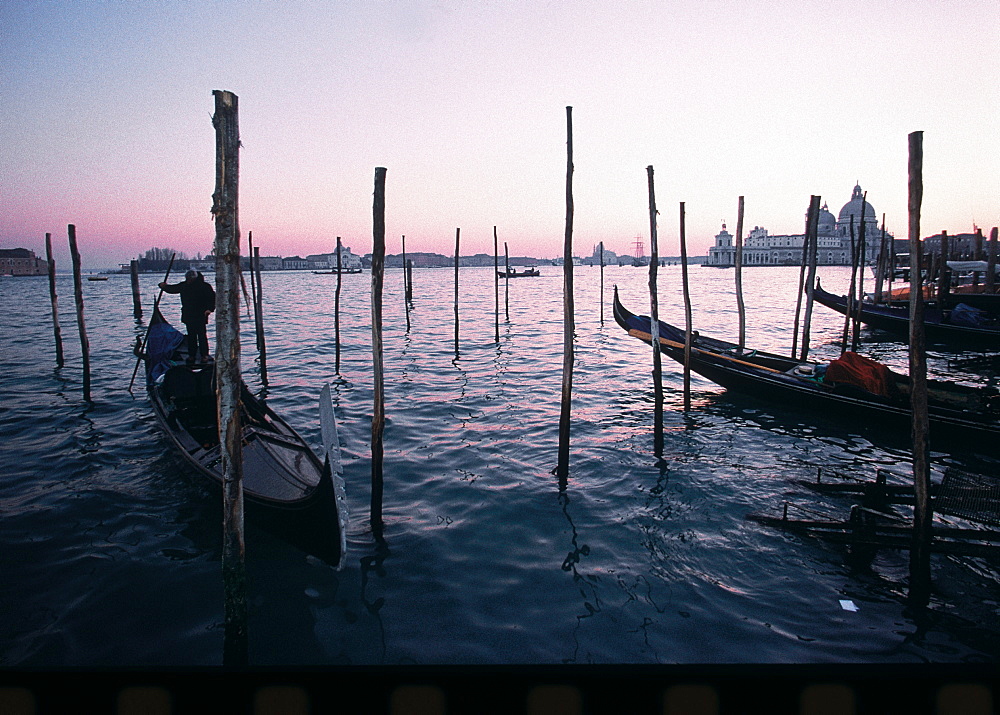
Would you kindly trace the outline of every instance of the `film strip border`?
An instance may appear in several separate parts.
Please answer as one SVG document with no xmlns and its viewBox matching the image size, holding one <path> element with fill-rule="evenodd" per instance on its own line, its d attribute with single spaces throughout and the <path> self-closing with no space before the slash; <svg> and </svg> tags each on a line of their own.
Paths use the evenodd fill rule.
<svg viewBox="0 0 1000 715">
<path fill-rule="evenodd" d="M 309 670 L 87 671 L 5 671 L 0 674 L 0 715 L 31 715 L 51 713 L 103 713 L 157 715 L 195 712 L 300 715 L 323 713 L 363 713 L 395 715 L 443 715 L 447 713 L 525 713 L 531 715 L 571 715 L 597 713 L 712 715 L 719 713 L 800 713 L 807 715 L 894 713 L 949 715 L 992 715 L 997 712 L 996 686 L 1000 665 L 985 663 L 959 665 L 841 666 L 710 667 L 592 666 L 435 668 L 333 668 Z"/>
</svg>

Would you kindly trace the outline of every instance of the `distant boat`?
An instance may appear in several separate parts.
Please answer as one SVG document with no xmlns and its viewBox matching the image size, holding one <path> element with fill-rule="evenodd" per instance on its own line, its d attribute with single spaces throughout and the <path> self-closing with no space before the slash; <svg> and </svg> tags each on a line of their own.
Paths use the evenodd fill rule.
<svg viewBox="0 0 1000 715">
<path fill-rule="evenodd" d="M 537 268 L 527 268 L 519 273 L 515 268 L 510 268 L 504 271 L 498 271 L 497 275 L 502 278 L 536 277 L 541 274 Z"/>
<path fill-rule="evenodd" d="M 88 281 L 106 281 L 108 280 L 108 276 L 87 276 Z"/>
<path fill-rule="evenodd" d="M 313 271 L 314 274 L 319 275 L 355 274 L 363 272 L 361 267 L 344 267 L 339 271 L 335 268 L 328 271 Z"/>
</svg>

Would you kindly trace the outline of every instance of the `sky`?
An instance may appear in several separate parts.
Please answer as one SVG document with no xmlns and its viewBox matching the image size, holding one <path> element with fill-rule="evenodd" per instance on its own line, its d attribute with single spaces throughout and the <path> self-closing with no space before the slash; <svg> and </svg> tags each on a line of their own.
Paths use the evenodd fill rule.
<svg viewBox="0 0 1000 715">
<path fill-rule="evenodd" d="M 386 167 L 386 252 L 427 251 L 453 255 L 458 228 L 462 255 L 493 252 L 494 226 L 501 251 L 547 259 L 562 255 L 566 224 L 567 107 L 572 107 L 574 255 L 588 256 L 600 240 L 608 250 L 629 256 L 637 239 L 650 246 L 648 166 L 653 166 L 660 255 L 678 255 L 682 204 L 688 255 L 704 255 L 724 222 L 735 231 L 739 196 L 745 199 L 744 234 L 758 224 L 773 234 L 802 232 L 810 195 L 820 195 L 836 216 L 858 182 L 889 231 L 906 238 L 908 134 L 923 131 L 922 235 L 1000 225 L 1000 3 L 983 0 L 741 0 L 438 2 L 434 0 L 338 1 L 0 1 L 0 248 L 25 247 L 44 257 L 44 233 L 52 233 L 57 268 L 70 267 L 66 225 L 74 224 L 84 268 L 115 267 L 155 246 L 204 255 L 211 252 L 216 231 L 210 212 L 215 180 L 214 89 L 239 96 L 240 157 L 239 224 L 265 255 L 303 255 L 333 251 L 338 235 L 357 255 L 372 251 L 374 168 Z"/>
</svg>

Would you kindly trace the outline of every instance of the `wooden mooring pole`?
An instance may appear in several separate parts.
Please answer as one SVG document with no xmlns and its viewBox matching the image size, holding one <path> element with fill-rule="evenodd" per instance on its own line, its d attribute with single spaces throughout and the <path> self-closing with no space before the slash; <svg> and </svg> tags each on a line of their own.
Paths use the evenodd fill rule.
<svg viewBox="0 0 1000 715">
<path fill-rule="evenodd" d="M 45 238 L 51 308 L 54 333 L 57 367 L 64 367 L 64 357 L 61 336 L 61 330 L 58 317 L 58 306 L 56 284 L 55 261 L 52 252 L 51 233 L 46 233 Z"/>
<path fill-rule="evenodd" d="M 685 216 L 685 202 L 680 202 L 680 253 L 682 273 L 682 283 L 685 312 L 685 333 L 684 356 L 683 389 L 684 411 L 690 410 L 690 361 L 692 337 L 692 311 L 690 297 L 687 263 Z"/>
<path fill-rule="evenodd" d="M 652 370 L 654 393 L 654 452 L 659 457 L 662 453 L 662 421 L 664 396 L 663 391 L 661 364 L 662 356 L 660 348 L 659 331 L 657 276 L 659 259 L 658 250 L 657 215 L 654 181 L 654 168 L 650 164 L 646 169 L 647 174 L 650 230 L 650 248 L 651 252 L 648 283 L 650 293 L 651 339 L 653 357 Z"/>
<path fill-rule="evenodd" d="M 909 239 L 910 253 L 909 367 L 911 388 L 914 487 L 915 495 L 913 541 L 910 556 L 910 599 L 923 606 L 929 598 L 931 532 L 933 515 L 930 497 L 929 436 L 929 420 L 927 402 L 927 366 L 924 345 L 924 303 L 921 283 L 922 247 L 920 239 L 920 215 L 923 189 L 922 180 L 922 131 L 909 134 L 908 186 Z"/>
<path fill-rule="evenodd" d="M 567 105 L 566 110 L 567 134 L 566 210 L 563 258 L 564 325 L 562 390 L 559 429 L 558 460 L 556 470 L 561 489 L 565 488 L 569 471 L 569 455 L 570 421 L 574 351 L 573 342 L 575 329 L 574 312 L 572 244 L 574 209 L 572 185 L 573 170 L 572 107 Z"/>
<path fill-rule="evenodd" d="M 342 265 L 341 248 L 342 246 L 341 237 L 338 236 L 336 240 L 337 270 L 337 279 L 335 291 L 335 308 L 334 312 L 335 332 L 335 374 L 340 374 L 340 360 L 341 352 L 340 329 L 340 303 L 342 284 Z"/>
<path fill-rule="evenodd" d="M 604 270 L 605 266 L 604 251 L 604 245 L 602 240 L 599 244 L 600 256 L 600 299 L 601 303 L 600 312 L 600 324 L 604 326 Z"/>
<path fill-rule="evenodd" d="M 84 302 L 82 290 L 82 275 L 80 255 L 77 246 L 75 225 L 68 224 L 68 237 L 73 269 L 76 310 L 76 315 L 82 351 L 83 375 L 83 396 L 86 401 L 91 402 L 91 384 L 90 365 L 89 344 L 84 317 Z"/>
<path fill-rule="evenodd" d="M 741 354 L 745 348 L 746 316 L 742 285 L 743 243 L 744 196 L 740 196 L 738 200 L 738 213 L 735 249 L 735 281 L 739 323 L 738 349 Z"/>
<path fill-rule="evenodd" d="M 848 350 L 848 344 L 852 322 L 854 317 L 856 296 L 856 281 L 858 268 L 859 254 L 854 222 L 854 216 L 850 215 L 850 222 L 851 267 L 852 268 L 847 303 L 847 308 L 844 314 L 844 322 L 842 334 L 841 356 Z"/>
<path fill-rule="evenodd" d="M 372 336 L 374 395 L 371 450 L 372 454 L 371 493 L 371 524 L 374 537 L 382 542 L 384 525 L 382 516 L 384 447 L 383 436 L 385 424 L 382 325 L 383 280 L 385 252 L 385 188 L 386 168 L 376 167 L 375 172 L 375 182 L 373 208 L 373 245 L 371 277 Z"/>
<path fill-rule="evenodd" d="M 493 275 L 495 299 L 495 341 L 498 345 L 500 341 L 499 326 L 499 281 L 498 244 L 497 227 L 494 225 L 494 275 Z"/>
<path fill-rule="evenodd" d="M 213 122 L 216 132 L 216 183 L 212 211 L 215 218 L 216 294 L 216 401 L 223 486 L 223 539 L 222 562 L 225 596 L 224 666 L 248 665 L 247 600 L 244 524 L 243 465 L 242 457 L 240 341 L 239 337 L 240 282 L 238 204 L 239 152 L 238 97 L 229 91 L 214 90 L 215 110 Z"/>
<path fill-rule="evenodd" d="M 810 334 L 817 266 L 818 250 L 818 223 L 820 196 L 811 196 L 810 206 L 807 215 L 807 230 L 803 251 L 808 245 L 808 271 L 805 289 L 806 301 L 803 325 L 801 350 L 799 359 L 805 362 L 809 351 Z"/>
<path fill-rule="evenodd" d="M 263 297 L 260 260 L 259 251 L 259 247 L 254 247 L 253 261 L 256 286 L 255 325 L 257 343 L 259 355 L 261 380 L 264 385 L 268 383 L 267 372 L 267 367 L 266 344 L 263 323 Z"/>
<path fill-rule="evenodd" d="M 454 330 L 455 358 L 459 359 L 459 274 L 460 252 L 460 228 L 456 228 L 454 266 Z"/>
<path fill-rule="evenodd" d="M 143 313 L 142 308 L 138 272 L 138 260 L 131 260 L 130 265 L 130 273 L 133 304 L 133 310 L 134 318 L 138 320 L 142 317 Z"/>
<path fill-rule="evenodd" d="M 509 322 L 509 279 L 510 270 L 508 246 L 506 240 L 504 244 L 505 250 L 505 319 Z"/>
<path fill-rule="evenodd" d="M 854 306 L 854 313 L 852 325 L 852 351 L 856 352 L 859 345 L 862 308 L 864 297 L 864 278 L 867 261 L 867 241 L 865 216 L 867 191 L 863 193 L 861 208 L 861 220 L 859 230 L 859 246 L 857 290 L 857 300 Z"/>
<path fill-rule="evenodd" d="M 987 273 L 985 279 L 986 292 L 991 293 L 995 292 L 996 277 L 995 279 L 997 261 L 998 247 L 998 227 L 992 227 L 987 252 Z"/>
<path fill-rule="evenodd" d="M 257 301 L 258 290 L 257 289 L 254 253 L 254 248 L 252 235 L 252 231 L 248 231 L 248 247 L 249 269 L 251 289 L 251 301 L 256 331 Z M 260 335 L 256 334 L 256 344 L 259 351 L 260 346 Z"/>
</svg>

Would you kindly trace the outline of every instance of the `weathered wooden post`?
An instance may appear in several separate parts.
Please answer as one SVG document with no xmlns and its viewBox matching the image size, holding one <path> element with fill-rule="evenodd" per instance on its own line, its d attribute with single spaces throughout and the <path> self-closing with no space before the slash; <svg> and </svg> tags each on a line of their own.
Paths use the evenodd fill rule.
<svg viewBox="0 0 1000 715">
<path fill-rule="evenodd" d="M 59 325 L 56 284 L 55 262 L 52 252 L 51 237 L 51 233 L 46 233 L 45 238 L 51 307 L 54 333 L 57 367 L 64 367 L 64 357 L 61 339 L 61 329 Z"/>
<path fill-rule="evenodd" d="M 254 271 L 256 278 L 256 287 L 255 325 L 260 364 L 261 376 L 262 383 L 266 385 L 268 381 L 267 370 L 266 345 L 263 324 L 263 297 L 260 260 L 259 251 L 259 247 L 254 247 L 254 254 L 253 259 Z"/>
<path fill-rule="evenodd" d="M 599 243 L 600 257 L 600 294 L 601 300 L 600 319 L 600 323 L 603 327 L 604 321 L 604 269 L 605 265 L 603 240 Z"/>
<path fill-rule="evenodd" d="M 505 240 L 505 318 L 509 323 L 509 280 L 510 270 L 508 246 Z"/>
<path fill-rule="evenodd" d="M 138 260 L 131 260 L 130 265 L 130 271 L 134 318 L 140 319 L 143 313 L 142 310 L 138 271 Z"/>
<path fill-rule="evenodd" d="M 664 398 L 663 394 L 658 309 L 657 275 L 659 258 L 658 253 L 657 212 L 655 199 L 654 176 L 654 167 L 650 164 L 647 168 L 651 253 L 648 282 L 650 294 L 651 342 L 653 353 L 654 418 L 654 453 L 659 457 L 662 453 L 662 418 Z"/>
<path fill-rule="evenodd" d="M 949 306 L 950 300 L 949 296 L 950 290 L 950 270 L 947 264 L 950 257 L 950 244 L 949 237 L 946 231 L 942 231 L 941 236 L 941 249 L 938 280 L 938 308 L 943 309 Z"/>
<path fill-rule="evenodd" d="M 687 262 L 685 218 L 685 202 L 680 202 L 680 253 L 682 273 L 682 282 L 685 312 L 685 326 L 684 367 L 683 375 L 684 383 L 684 410 L 688 411 L 690 407 L 690 362 L 692 335 L 692 312 L 689 288 Z"/>
<path fill-rule="evenodd" d="M 570 420 L 574 353 L 573 341 L 575 329 L 574 311 L 572 246 L 573 218 L 574 210 L 572 184 L 573 168 L 572 115 L 572 107 L 566 106 L 567 134 L 566 205 L 566 213 L 563 257 L 564 327 L 564 349 L 558 455 L 556 472 L 558 476 L 561 490 L 565 487 L 569 471 L 569 454 Z"/>
<path fill-rule="evenodd" d="M 924 604 L 929 596 L 931 531 L 933 514 L 930 496 L 929 435 L 929 420 L 927 408 L 927 395 L 926 354 L 924 350 L 924 304 L 920 282 L 921 268 L 920 214 L 922 199 L 922 131 L 909 134 L 908 199 L 910 258 L 909 363 L 911 391 L 914 484 L 915 490 L 914 527 L 910 558 L 911 585 L 910 598 Z"/>
<path fill-rule="evenodd" d="M 372 424 L 372 446 L 371 523 L 374 537 L 381 542 L 383 538 L 383 520 L 382 516 L 384 447 L 383 436 L 385 422 L 382 331 L 382 308 L 385 247 L 385 186 L 386 168 L 376 167 L 375 172 L 375 182 L 373 208 L 373 246 L 371 276 L 372 336 L 374 391 L 374 400 Z"/>
<path fill-rule="evenodd" d="M 845 312 L 844 313 L 844 324 L 842 334 L 841 356 L 847 351 L 851 325 L 855 311 L 856 285 L 859 257 L 858 245 L 856 239 L 853 213 L 850 217 L 850 230 L 851 262 L 852 270 Z"/>
<path fill-rule="evenodd" d="M 864 297 L 864 278 L 867 259 L 866 232 L 865 212 L 866 208 L 866 198 L 867 192 L 863 192 L 861 208 L 861 220 L 859 234 L 859 243 L 857 301 L 854 307 L 854 312 L 852 328 L 852 351 L 856 352 L 858 347 L 860 332 L 862 308 Z"/>
<path fill-rule="evenodd" d="M 340 329 L 340 317 L 339 317 L 342 282 L 341 236 L 336 238 L 337 272 L 337 279 L 335 293 L 335 374 L 340 374 L 340 358 L 341 352 Z"/>
<path fill-rule="evenodd" d="M 497 227 L 494 225 L 494 273 L 493 277 L 495 298 L 495 341 L 498 345 L 500 341 L 499 326 L 499 283 L 498 246 Z"/>
<path fill-rule="evenodd" d="M 247 604 L 245 559 L 242 430 L 240 410 L 241 385 L 239 325 L 240 283 L 238 203 L 239 155 L 238 97 L 229 91 L 214 90 L 215 110 L 213 122 L 216 132 L 216 182 L 212 211 L 215 218 L 216 294 L 216 403 L 223 482 L 224 532 L 222 559 L 225 595 L 224 665 L 244 665 L 248 664 Z"/>
<path fill-rule="evenodd" d="M 882 294 L 887 272 L 891 270 L 888 263 L 889 259 L 887 241 L 887 234 L 885 228 L 885 214 L 883 213 L 881 232 L 881 237 L 878 256 L 876 263 L 874 296 L 872 301 L 876 304 L 884 302 Z"/>
<path fill-rule="evenodd" d="M 412 290 L 413 286 L 413 263 L 412 259 L 407 259 L 406 266 L 407 293 L 407 303 L 412 306 L 413 298 Z"/>
<path fill-rule="evenodd" d="M 987 253 L 987 273 L 985 279 L 986 292 L 991 293 L 995 292 L 996 277 L 995 279 L 997 261 L 998 247 L 998 227 L 993 227 L 991 231 Z"/>
<path fill-rule="evenodd" d="M 744 196 L 740 196 L 738 200 L 738 210 L 735 261 L 735 278 L 737 303 L 739 318 L 739 328 L 738 349 L 741 354 L 745 346 L 746 317 L 742 286 L 743 240 Z"/>
<path fill-rule="evenodd" d="M 806 289 L 806 300 L 800 360 L 805 361 L 808 355 L 809 349 L 811 322 L 817 265 L 818 220 L 820 196 L 812 196 L 807 217 L 807 240 L 809 247 L 809 262 Z"/>
<path fill-rule="evenodd" d="M 82 289 L 82 280 L 81 261 L 77 246 L 75 226 L 71 223 L 68 227 L 68 237 L 72 261 L 74 280 L 74 290 L 76 306 L 76 314 L 82 351 L 83 371 L 83 396 L 88 403 L 91 399 L 91 387 L 89 341 L 86 330 L 84 315 L 84 303 Z"/>
<path fill-rule="evenodd" d="M 405 245 L 405 235 L 402 235 L 401 241 L 402 245 L 402 262 L 404 285 L 404 304 L 407 305 L 412 302 L 412 287 L 410 283 L 411 276 L 407 270 L 408 262 Z"/>
<path fill-rule="evenodd" d="M 455 326 L 454 330 L 455 356 L 457 360 L 459 356 L 459 274 L 460 252 L 460 228 L 456 228 L 454 267 L 454 316 Z"/>
</svg>

